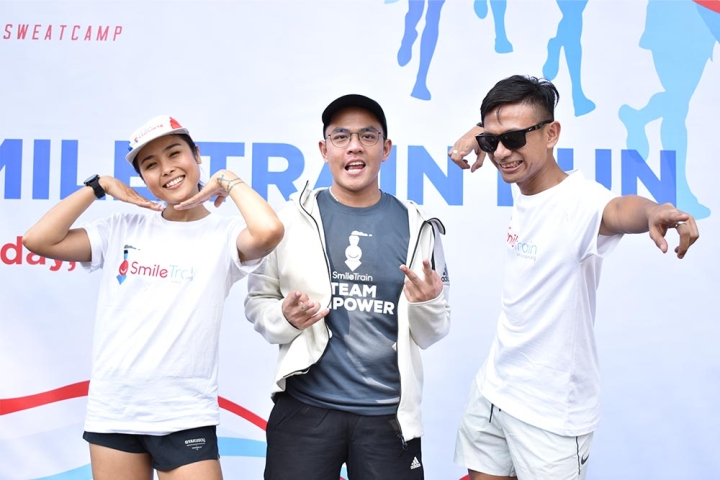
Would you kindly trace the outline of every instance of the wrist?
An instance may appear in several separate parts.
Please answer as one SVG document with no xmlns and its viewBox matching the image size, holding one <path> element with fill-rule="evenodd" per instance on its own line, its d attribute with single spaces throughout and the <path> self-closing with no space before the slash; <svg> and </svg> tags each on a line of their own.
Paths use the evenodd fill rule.
<svg viewBox="0 0 720 480">
<path fill-rule="evenodd" d="M 232 189 L 238 185 L 245 183 L 244 182 L 244 181 L 238 177 L 235 178 L 230 180 L 226 183 L 225 184 L 225 188 L 228 195 L 231 193 Z"/>
<path fill-rule="evenodd" d="M 101 177 L 97 174 L 96 174 L 87 178 L 83 183 L 86 186 L 91 188 L 96 198 L 99 199 L 103 198 L 105 196 L 106 192 L 103 186 L 101 185 L 100 180 Z"/>
<path fill-rule="evenodd" d="M 113 177 L 106 175 L 102 175 L 104 176 L 100 176 L 98 181 L 100 185 L 106 193 L 107 192 L 109 187 L 110 187 L 110 181 Z"/>
</svg>

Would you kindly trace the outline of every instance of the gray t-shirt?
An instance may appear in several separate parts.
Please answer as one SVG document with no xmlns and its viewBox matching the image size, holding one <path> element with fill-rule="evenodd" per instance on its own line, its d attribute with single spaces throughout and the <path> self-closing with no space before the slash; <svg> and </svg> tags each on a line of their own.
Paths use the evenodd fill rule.
<svg viewBox="0 0 720 480">
<path fill-rule="evenodd" d="M 380 201 L 371 207 L 361 208 L 348 207 L 337 202 L 326 190 L 318 194 L 318 202 L 325 233 L 326 246 L 331 268 L 332 301 L 326 321 L 332 333 L 328 346 L 320 360 L 306 374 L 293 376 L 287 379 L 287 392 L 300 400 L 314 406 L 341 410 L 363 415 L 378 415 L 395 414 L 399 400 L 400 384 L 396 349 L 397 333 L 397 303 L 402 293 L 405 275 L 398 267 L 405 263 L 409 246 L 409 226 L 407 208 L 392 195 L 383 193 Z"/>
</svg>

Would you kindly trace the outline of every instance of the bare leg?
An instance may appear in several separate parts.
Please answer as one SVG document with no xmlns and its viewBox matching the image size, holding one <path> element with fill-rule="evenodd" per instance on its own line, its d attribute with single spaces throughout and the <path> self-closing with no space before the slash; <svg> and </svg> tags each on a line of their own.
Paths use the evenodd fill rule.
<svg viewBox="0 0 720 480">
<path fill-rule="evenodd" d="M 193 463 L 168 471 L 158 472 L 158 476 L 160 480 L 222 480 L 222 474 L 219 460 L 206 460 Z"/>
<path fill-rule="evenodd" d="M 129 453 L 94 444 L 90 444 L 90 451 L 93 480 L 152 480 L 152 469 L 150 461 L 150 456 L 146 454 Z"/>
</svg>

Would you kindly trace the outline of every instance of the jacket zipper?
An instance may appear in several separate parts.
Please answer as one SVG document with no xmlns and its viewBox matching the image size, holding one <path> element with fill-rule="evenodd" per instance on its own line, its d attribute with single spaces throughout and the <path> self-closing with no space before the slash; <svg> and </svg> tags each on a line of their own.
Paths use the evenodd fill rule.
<svg viewBox="0 0 720 480">
<path fill-rule="evenodd" d="M 399 353 L 400 348 L 398 343 L 398 347 L 396 350 L 396 359 L 400 384 L 399 400 L 397 409 L 396 410 L 395 418 L 397 425 L 398 432 L 397 436 L 401 443 L 403 450 L 407 450 L 408 446 L 406 441 L 402 432 L 402 427 L 399 420 L 398 415 L 399 408 L 402 397 L 402 374 L 399 365 Z M 412 268 L 412 264 L 414 263 L 422 232 L 426 225 L 431 224 L 431 220 L 435 219 L 431 219 L 429 220 L 424 220 L 421 224 L 411 258 L 410 257 L 409 268 Z M 433 269 L 434 267 L 434 255 L 432 259 Z M 401 290 L 401 296 L 403 293 Z"/>
</svg>

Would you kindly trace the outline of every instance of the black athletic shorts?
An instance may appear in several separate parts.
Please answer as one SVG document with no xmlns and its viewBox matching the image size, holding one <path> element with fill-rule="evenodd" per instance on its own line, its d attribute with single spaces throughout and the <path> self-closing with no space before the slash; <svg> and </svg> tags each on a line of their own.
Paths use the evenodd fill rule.
<svg viewBox="0 0 720 480">
<path fill-rule="evenodd" d="M 205 460 L 215 460 L 219 459 L 218 443 L 216 433 L 216 426 L 212 425 L 180 431 L 161 436 L 112 433 L 104 433 L 84 432 L 83 438 L 90 443 L 129 453 L 146 453 L 150 455 L 152 467 L 160 471 L 167 471 L 185 465 Z"/>
</svg>

